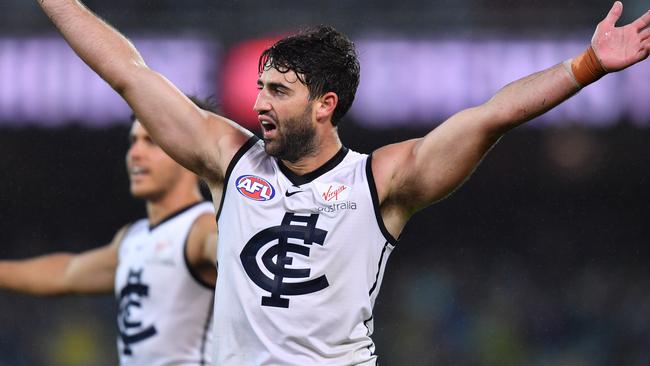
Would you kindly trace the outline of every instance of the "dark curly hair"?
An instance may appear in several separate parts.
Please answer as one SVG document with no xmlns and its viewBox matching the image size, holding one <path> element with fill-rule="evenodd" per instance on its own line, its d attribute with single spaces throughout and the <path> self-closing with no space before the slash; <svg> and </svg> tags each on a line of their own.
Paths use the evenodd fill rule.
<svg viewBox="0 0 650 366">
<path fill-rule="evenodd" d="M 297 74 L 300 81 L 308 88 L 310 100 L 320 97 L 329 92 L 337 94 L 339 100 L 332 117 L 332 124 L 336 126 L 352 105 L 359 82 L 360 66 L 353 42 L 344 35 L 330 26 L 319 26 L 282 39 L 263 52 L 259 58 L 258 69 L 259 74 L 268 69 L 274 68 L 283 73 L 293 71 Z"/>
</svg>

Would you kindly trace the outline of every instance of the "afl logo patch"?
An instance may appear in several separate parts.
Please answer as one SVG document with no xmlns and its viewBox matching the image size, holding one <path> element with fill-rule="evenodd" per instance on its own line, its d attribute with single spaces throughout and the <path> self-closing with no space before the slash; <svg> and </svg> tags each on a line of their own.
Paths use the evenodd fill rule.
<svg viewBox="0 0 650 366">
<path fill-rule="evenodd" d="M 244 175 L 237 178 L 235 184 L 239 193 L 248 198 L 257 201 L 267 201 L 272 199 L 275 195 L 275 190 L 271 184 L 266 180 L 260 177 L 252 175 Z"/>
</svg>

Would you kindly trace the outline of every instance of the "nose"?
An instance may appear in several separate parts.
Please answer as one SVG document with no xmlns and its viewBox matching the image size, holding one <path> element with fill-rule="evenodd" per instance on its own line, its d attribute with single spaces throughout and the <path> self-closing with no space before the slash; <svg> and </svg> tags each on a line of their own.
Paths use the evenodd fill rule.
<svg viewBox="0 0 650 366">
<path fill-rule="evenodd" d="M 261 114 L 268 112 L 271 108 L 267 98 L 266 98 L 264 90 L 260 90 L 257 95 L 257 96 L 253 109 L 256 113 Z"/>
<path fill-rule="evenodd" d="M 127 152 L 127 160 L 134 160 L 140 158 L 142 153 L 142 146 L 141 148 L 142 143 L 137 140 L 132 143 Z"/>
</svg>

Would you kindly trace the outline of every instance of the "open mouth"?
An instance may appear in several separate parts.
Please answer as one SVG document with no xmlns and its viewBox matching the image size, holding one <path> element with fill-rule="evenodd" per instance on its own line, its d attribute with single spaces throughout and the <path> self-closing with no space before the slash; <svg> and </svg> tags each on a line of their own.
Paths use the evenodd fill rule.
<svg viewBox="0 0 650 366">
<path fill-rule="evenodd" d="M 262 120 L 261 123 L 264 132 L 269 132 L 277 129 L 277 126 L 272 121 L 268 120 Z"/>
<path fill-rule="evenodd" d="M 142 167 L 136 166 L 131 168 L 130 167 L 129 171 L 132 177 L 136 177 L 143 176 L 149 173 L 148 169 Z"/>
</svg>

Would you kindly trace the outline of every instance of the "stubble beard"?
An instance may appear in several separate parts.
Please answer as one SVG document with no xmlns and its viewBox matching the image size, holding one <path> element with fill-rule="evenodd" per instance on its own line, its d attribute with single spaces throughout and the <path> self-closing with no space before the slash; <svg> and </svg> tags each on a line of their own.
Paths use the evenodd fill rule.
<svg viewBox="0 0 650 366">
<path fill-rule="evenodd" d="M 310 122 L 311 108 L 308 108 L 301 116 L 287 120 L 282 123 L 282 127 L 274 141 L 265 141 L 265 149 L 266 153 L 279 159 L 291 162 L 296 162 L 304 157 L 314 155 L 316 151 L 316 129 Z"/>
</svg>

